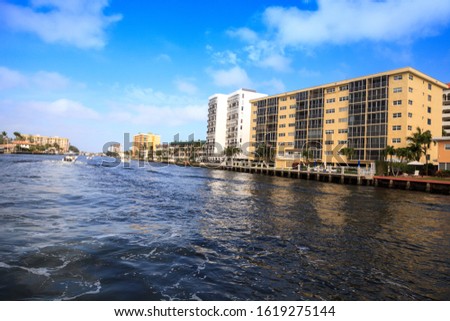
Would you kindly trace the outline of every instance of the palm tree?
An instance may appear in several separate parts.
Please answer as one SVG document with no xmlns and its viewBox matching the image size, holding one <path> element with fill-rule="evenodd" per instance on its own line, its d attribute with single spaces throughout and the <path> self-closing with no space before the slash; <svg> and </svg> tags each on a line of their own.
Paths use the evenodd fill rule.
<svg viewBox="0 0 450 321">
<path fill-rule="evenodd" d="M 344 147 L 338 152 L 342 155 L 346 156 L 347 160 L 349 160 L 354 156 L 355 152 L 354 148 L 348 147 Z"/>
<path fill-rule="evenodd" d="M 422 155 L 425 155 L 426 169 L 426 175 L 428 175 L 428 158 L 427 153 L 431 145 L 432 139 L 432 135 L 429 130 L 422 132 L 421 128 L 417 126 L 416 132 L 413 133 L 412 136 L 407 137 L 407 141 L 410 141 L 409 148 L 413 154 L 416 161 L 420 161 Z"/>
<path fill-rule="evenodd" d="M 384 153 L 386 154 L 384 155 L 390 156 L 390 169 L 392 173 L 393 174 L 394 174 L 393 169 L 393 164 L 392 159 L 395 154 L 396 150 L 394 147 L 395 146 L 388 145 L 385 149 Z"/>
<path fill-rule="evenodd" d="M 1 134 L 2 142 L 3 144 L 6 139 L 6 145 L 7 143 L 7 139 L 8 139 L 6 131 L 3 131 Z"/>
<path fill-rule="evenodd" d="M 22 140 L 23 138 L 23 137 L 20 132 L 14 132 L 13 134 L 16 138 L 16 140 Z"/>
</svg>

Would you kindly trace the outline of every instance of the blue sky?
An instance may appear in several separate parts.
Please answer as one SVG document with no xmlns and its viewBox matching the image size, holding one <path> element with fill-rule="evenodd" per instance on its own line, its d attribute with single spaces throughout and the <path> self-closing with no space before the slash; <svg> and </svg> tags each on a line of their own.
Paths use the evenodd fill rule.
<svg viewBox="0 0 450 321">
<path fill-rule="evenodd" d="M 161 135 L 163 141 L 171 141 L 177 132 L 184 141 L 193 133 L 196 139 L 205 139 L 208 97 L 215 93 L 230 93 L 242 87 L 251 88 L 269 95 L 407 66 L 411 66 L 443 82 L 450 82 L 450 5 L 447 0 L 311 0 L 269 1 L 259 0 L 237 1 L 196 1 L 42 0 L 18 1 L 0 0 L 0 131 L 15 132 L 68 137 L 72 144 L 86 151 L 100 151 L 105 143 L 112 141 L 123 142 L 123 133 L 153 132 Z"/>
</svg>

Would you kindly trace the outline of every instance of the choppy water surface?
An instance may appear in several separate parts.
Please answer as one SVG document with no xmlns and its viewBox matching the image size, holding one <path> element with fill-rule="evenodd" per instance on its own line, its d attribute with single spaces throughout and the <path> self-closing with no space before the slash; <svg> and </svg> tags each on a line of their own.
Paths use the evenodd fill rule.
<svg viewBox="0 0 450 321">
<path fill-rule="evenodd" d="M 448 196 L 405 191 L 322 183 L 318 182 L 176 166 L 148 166 L 139 169 L 134 163 L 131 170 L 90 166 L 81 160 L 73 164 L 62 164 L 60 157 L 0 155 L 0 300 L 7 300 L 343 300 L 450 300 L 450 200 Z"/>
</svg>

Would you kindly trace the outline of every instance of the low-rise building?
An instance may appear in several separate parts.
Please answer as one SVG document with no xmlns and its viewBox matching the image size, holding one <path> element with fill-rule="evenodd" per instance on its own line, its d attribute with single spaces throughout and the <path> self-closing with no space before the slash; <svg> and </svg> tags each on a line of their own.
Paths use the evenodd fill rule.
<svg viewBox="0 0 450 321">
<path fill-rule="evenodd" d="M 437 157 L 438 169 L 441 170 L 449 170 L 450 172 L 450 137 L 441 137 L 433 139 L 437 144 Z"/>
<path fill-rule="evenodd" d="M 68 138 L 64 138 L 56 136 L 51 137 L 49 136 L 33 135 L 25 134 L 20 135 L 22 136 L 23 140 L 33 145 L 48 146 L 51 148 L 54 148 L 56 152 L 59 152 L 66 153 L 69 151 L 70 143 Z"/>
<path fill-rule="evenodd" d="M 145 159 L 153 158 L 156 150 L 157 145 L 160 145 L 161 140 L 159 135 L 154 134 L 150 132 L 146 134 L 140 133 L 133 136 L 132 156 L 136 158 Z"/>
</svg>

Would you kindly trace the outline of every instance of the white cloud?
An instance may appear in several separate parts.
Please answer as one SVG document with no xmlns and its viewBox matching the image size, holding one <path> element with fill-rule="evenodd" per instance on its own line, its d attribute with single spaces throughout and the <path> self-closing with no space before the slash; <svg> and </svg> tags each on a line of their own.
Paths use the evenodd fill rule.
<svg viewBox="0 0 450 321">
<path fill-rule="evenodd" d="M 321 76 L 321 75 L 320 71 L 311 70 L 306 68 L 301 68 L 298 72 L 299 75 L 303 78 L 316 78 Z"/>
<path fill-rule="evenodd" d="M 174 82 L 176 86 L 180 92 L 185 93 L 191 95 L 197 93 L 198 89 L 193 82 L 193 80 L 191 79 L 176 79 Z"/>
<path fill-rule="evenodd" d="M 161 62 L 169 63 L 173 61 L 172 60 L 171 57 L 167 54 L 161 54 L 156 57 L 156 61 Z"/>
<path fill-rule="evenodd" d="M 63 90 L 74 84 L 70 79 L 56 72 L 43 71 L 39 71 L 35 73 L 31 74 L 25 74 L 15 70 L 0 66 L 0 90 L 10 89 L 17 88 L 29 88 L 47 91 Z M 80 84 L 76 85 L 79 86 Z"/>
<path fill-rule="evenodd" d="M 32 76 L 32 80 L 33 84 L 39 88 L 49 90 L 59 90 L 67 88 L 71 82 L 68 78 L 60 74 L 55 72 L 40 71 Z"/>
<path fill-rule="evenodd" d="M 383 1 L 367 0 L 318 0 L 318 11 L 303 11 L 295 7 L 286 8 L 280 7 L 268 7 L 263 14 L 265 24 L 274 35 L 273 40 L 283 47 L 318 45 L 325 43 L 344 44 L 363 40 L 380 41 L 402 41 L 432 34 L 437 31 L 439 27 L 449 23 L 450 15 L 450 8 L 448 0 L 387 0 Z"/>
<path fill-rule="evenodd" d="M 216 52 L 212 53 L 212 57 L 215 62 L 223 65 L 227 64 L 236 65 L 238 62 L 237 54 L 236 53 L 229 50 L 225 50 L 227 51 L 220 52 Z"/>
<path fill-rule="evenodd" d="M 108 0 L 33 0 L 30 7 L 0 2 L 0 22 L 6 25 L 13 30 L 27 32 L 36 34 L 44 41 L 50 43 L 61 43 L 73 45 L 80 48 L 101 48 L 105 46 L 106 40 L 105 29 L 111 24 L 121 20 L 121 15 L 115 15 L 107 16 L 103 13 L 103 9 L 108 5 Z"/>
<path fill-rule="evenodd" d="M 265 89 L 269 94 L 272 93 L 276 93 L 285 92 L 285 86 L 283 82 L 281 80 L 273 78 L 271 80 L 261 83 L 261 87 L 265 88 Z"/>
<path fill-rule="evenodd" d="M 193 122 L 199 122 L 203 123 L 207 118 L 207 103 L 202 99 L 198 99 L 190 93 L 187 95 L 169 94 L 149 88 L 144 88 L 132 85 L 125 88 L 124 97 L 124 101 L 115 102 L 111 112 L 108 112 L 107 117 L 113 121 L 128 122 L 135 125 L 163 126 L 165 125 L 174 127 L 189 124 Z M 185 80 L 179 80 L 183 85 L 183 89 L 190 91 L 194 90 L 191 84 Z"/>
<path fill-rule="evenodd" d="M 157 126 L 166 126 L 175 127 L 180 126 L 194 122 L 205 122 L 207 118 L 207 105 L 188 105 L 176 107 L 170 106 L 157 106 L 149 104 L 129 104 L 112 111 L 106 116 L 113 121 L 118 122 L 123 122 L 134 125 Z"/>
<path fill-rule="evenodd" d="M 257 33 L 250 29 L 243 27 L 245 28 L 231 29 L 229 30 L 225 33 L 231 37 L 237 38 L 246 42 L 253 43 L 257 41 L 258 41 L 258 37 Z"/>
<path fill-rule="evenodd" d="M 40 113 L 43 113 L 50 116 L 55 116 L 59 118 L 66 118 L 89 119 L 99 119 L 100 115 L 94 110 L 90 108 L 83 105 L 82 103 L 63 98 L 55 101 L 49 102 L 34 101 L 21 103 L 23 107 L 24 105 L 31 109 Z"/>
<path fill-rule="evenodd" d="M 27 81 L 26 77 L 19 72 L 5 67 L 0 66 L 0 90 L 11 89 L 11 88 L 20 87 L 26 84 L 28 82 Z"/>
<path fill-rule="evenodd" d="M 252 83 L 245 70 L 238 66 L 236 66 L 229 69 L 225 69 L 215 70 L 209 69 L 208 72 L 213 79 L 214 84 L 220 87 L 235 87 L 239 88 L 252 87 Z"/>
</svg>

